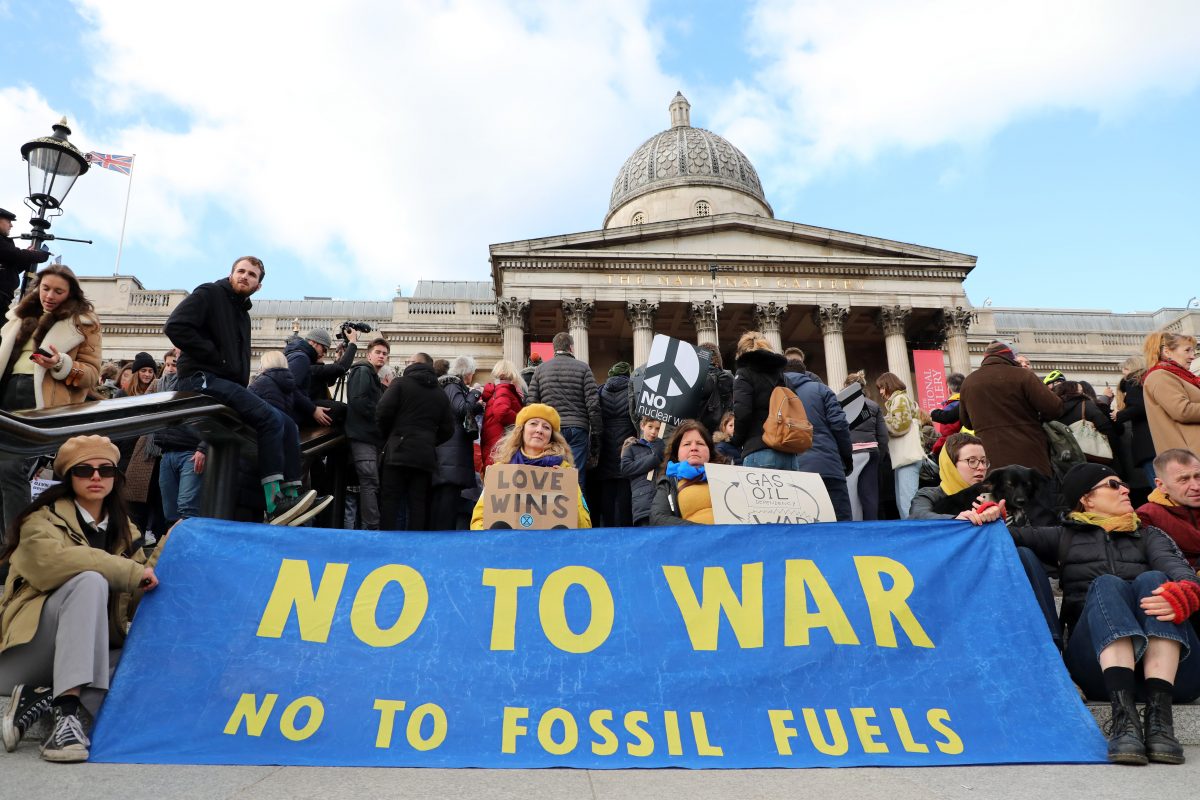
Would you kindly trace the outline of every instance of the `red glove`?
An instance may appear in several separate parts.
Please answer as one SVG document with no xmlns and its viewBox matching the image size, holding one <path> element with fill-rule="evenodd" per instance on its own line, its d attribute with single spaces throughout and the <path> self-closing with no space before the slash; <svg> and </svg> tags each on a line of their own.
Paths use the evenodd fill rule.
<svg viewBox="0 0 1200 800">
<path fill-rule="evenodd" d="M 989 501 L 982 504 L 975 509 L 976 513 L 982 514 L 986 510 L 993 507 L 997 507 L 1001 504 L 997 503 L 999 502 Z M 1007 515 L 1006 511 L 1002 510 L 1002 517 L 1007 521 Z"/>
<path fill-rule="evenodd" d="M 1161 585 L 1161 597 L 1167 600 L 1175 614 L 1174 623 L 1181 623 L 1198 610 L 1200 610 L 1200 585 L 1194 582 L 1186 580 L 1168 582 Z"/>
</svg>

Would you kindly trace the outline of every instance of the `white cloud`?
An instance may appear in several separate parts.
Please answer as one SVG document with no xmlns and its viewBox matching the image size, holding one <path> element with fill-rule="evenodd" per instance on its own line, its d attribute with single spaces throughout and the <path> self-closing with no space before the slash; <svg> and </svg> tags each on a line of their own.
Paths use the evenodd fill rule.
<svg viewBox="0 0 1200 800">
<path fill-rule="evenodd" d="M 1004 3 L 979 3 L 956 0 L 879 0 L 848 3 L 837 0 L 761 0 L 753 10 L 748 37 L 753 54 L 764 64 L 752 80 L 734 86 L 717 116 L 717 126 L 757 158 L 772 162 L 770 178 L 781 186 L 849 161 L 867 161 L 890 149 L 918 149 L 944 144 L 974 146 L 1013 122 L 1049 110 L 1083 110 L 1107 119 L 1127 112 L 1149 93 L 1183 95 L 1200 84 L 1200 4 L 1187 0 L 1130 3 L 1125 0 L 1016 0 Z"/>
<path fill-rule="evenodd" d="M 489 242 L 601 226 L 612 177 L 655 119 L 667 124 L 666 107 L 677 85 L 662 74 L 644 0 L 547 4 L 483 2 L 299 2 L 288 5 L 222 0 L 207 3 L 202 14 L 168 2 L 74 0 L 94 30 L 86 44 L 94 73 L 88 80 L 97 99 L 88 136 L 86 149 L 138 155 L 128 237 L 151 243 L 164 260 L 206 250 L 203 213 L 217 207 L 245 221 L 249 243 L 284 248 L 301 264 L 340 280 L 339 294 L 379 294 L 421 278 L 486 279 Z M 126 183 L 112 173 L 80 182 L 70 210 L 78 225 L 115 237 Z M 45 102 L 33 94 L 18 99 L 33 110 L 20 122 L 9 119 L 13 101 L 0 94 L 0 136 L 11 126 L 17 140 L 47 126 Z M 368 281 L 358 291 L 347 277 L 353 269 Z M 587 193 L 591 210 L 578 217 L 580 193 Z M 205 253 L 221 265 L 237 253 Z M 165 276 L 142 276 L 157 285 L 171 280 Z M 349 265 L 333 256 L 348 253 Z"/>
</svg>

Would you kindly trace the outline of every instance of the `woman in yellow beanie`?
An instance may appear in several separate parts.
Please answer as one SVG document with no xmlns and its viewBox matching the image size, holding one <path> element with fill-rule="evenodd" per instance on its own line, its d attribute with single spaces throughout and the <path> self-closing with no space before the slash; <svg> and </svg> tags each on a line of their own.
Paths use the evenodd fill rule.
<svg viewBox="0 0 1200 800">
<path fill-rule="evenodd" d="M 561 433 L 561 424 L 558 412 L 547 404 L 534 403 L 526 406 L 518 413 L 515 424 L 509 432 L 497 445 L 493 454 L 493 464 L 519 464 L 555 468 L 570 468 L 574 466 L 570 447 Z M 590 513 L 580 492 L 578 506 L 578 528 L 591 528 Z M 483 495 L 475 505 L 470 526 L 472 530 L 483 530 Z"/>
<path fill-rule="evenodd" d="M 0 560 L 11 567 L 0 601 L 0 693 L 12 695 L 0 719 L 0 733 L 7 751 L 14 751 L 24 733 L 42 716 L 53 711 L 55 728 L 42 746 L 42 758 L 57 762 L 86 761 L 90 744 L 78 714 L 81 702 L 95 713 L 110 683 L 109 650 L 123 645 L 133 596 L 158 585 L 152 562 L 145 563 L 140 532 L 129 520 L 120 490 L 123 478 L 116 465 L 121 454 L 106 436 L 79 436 L 64 442 L 55 458 L 54 471 L 60 482 L 46 490 L 16 518 Z"/>
</svg>

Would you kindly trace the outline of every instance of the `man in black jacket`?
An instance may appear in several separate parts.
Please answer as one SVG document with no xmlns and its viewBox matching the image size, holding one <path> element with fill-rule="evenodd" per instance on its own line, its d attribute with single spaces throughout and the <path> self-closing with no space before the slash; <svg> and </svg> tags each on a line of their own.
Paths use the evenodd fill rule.
<svg viewBox="0 0 1200 800">
<path fill-rule="evenodd" d="M 358 331 L 350 327 L 346 332 L 346 346 L 342 354 L 334 363 L 326 364 L 322 360 L 332 348 L 333 340 L 328 330 L 314 329 L 308 332 L 304 338 L 291 341 L 285 349 L 289 367 L 296 379 L 297 385 L 308 397 L 321 406 L 328 406 L 330 401 L 329 388 L 353 366 L 357 352 Z"/>
<path fill-rule="evenodd" d="M 285 524 L 303 514 L 317 497 L 314 491 L 301 495 L 302 480 L 298 430 L 292 419 L 248 390 L 251 354 L 250 297 L 260 287 L 266 269 L 258 257 L 246 256 L 235 260 L 229 277 L 197 287 L 171 314 L 165 326 L 166 335 L 180 351 L 177 367 L 180 389 L 196 391 L 212 397 L 233 409 L 257 434 L 258 462 L 268 519 L 273 524 Z"/>
<path fill-rule="evenodd" d="M 351 367 L 347 381 L 347 400 L 348 406 L 345 431 L 359 483 L 358 505 L 361 524 L 366 530 L 378 530 L 380 526 L 379 493 L 379 454 L 383 438 L 376 421 L 376 409 L 385 390 L 377 374 L 388 360 L 391 348 L 385 339 L 378 338 L 370 342 L 365 363 Z"/>
<path fill-rule="evenodd" d="M 24 272 L 47 260 L 51 256 L 49 252 L 37 249 L 32 243 L 27 249 L 19 249 L 9 237 L 13 223 L 17 218 L 15 214 L 0 207 L 0 312 L 4 311 L 11 304 Z"/>
<path fill-rule="evenodd" d="M 393 380 L 377 405 L 376 420 L 385 440 L 381 478 L 382 492 L 380 525 L 383 530 L 395 530 L 402 497 L 407 510 L 406 530 L 428 530 L 432 474 L 436 467 L 436 447 L 449 439 L 453 433 L 453 422 L 449 398 L 439 385 L 430 356 L 424 353 L 416 353 L 410 358 L 402 376 Z"/>
</svg>

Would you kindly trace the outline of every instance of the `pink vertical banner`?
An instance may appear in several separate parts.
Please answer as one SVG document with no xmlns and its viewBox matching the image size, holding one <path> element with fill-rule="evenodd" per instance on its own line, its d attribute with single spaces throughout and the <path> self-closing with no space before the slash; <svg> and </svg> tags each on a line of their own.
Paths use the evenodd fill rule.
<svg viewBox="0 0 1200 800">
<path fill-rule="evenodd" d="M 942 406 L 949 397 L 944 366 L 943 353 L 939 350 L 913 350 L 912 354 L 914 363 L 915 383 L 914 391 L 920 407 L 928 413 Z"/>
</svg>

